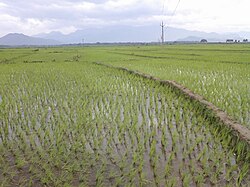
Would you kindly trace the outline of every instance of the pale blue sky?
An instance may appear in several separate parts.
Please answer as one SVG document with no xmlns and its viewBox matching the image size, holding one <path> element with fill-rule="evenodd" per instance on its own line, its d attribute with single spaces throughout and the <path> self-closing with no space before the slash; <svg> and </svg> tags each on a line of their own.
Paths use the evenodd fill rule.
<svg viewBox="0 0 250 187">
<path fill-rule="evenodd" d="M 250 31 L 250 0 L 181 0 L 178 8 L 174 17 L 172 14 L 179 0 L 91 0 L 26 0 L 22 1 L 4 0 L 0 0 L 0 37 L 10 32 L 21 32 L 25 34 L 32 35 L 43 32 L 60 31 L 66 34 L 79 29 L 108 26 L 123 25 L 148 25 L 157 24 L 164 20 L 165 23 L 173 27 L 212 32 L 227 32 Z"/>
</svg>

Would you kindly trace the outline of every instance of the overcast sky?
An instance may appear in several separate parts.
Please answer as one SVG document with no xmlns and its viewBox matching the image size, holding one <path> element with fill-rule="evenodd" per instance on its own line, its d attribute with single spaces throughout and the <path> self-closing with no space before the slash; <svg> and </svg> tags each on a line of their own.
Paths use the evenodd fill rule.
<svg viewBox="0 0 250 187">
<path fill-rule="evenodd" d="M 25 0 L 21 1 L 15 0 L 0 0 L 0 37 L 10 32 L 14 32 L 23 33 L 28 35 L 32 35 L 44 32 L 56 31 L 60 31 L 65 34 L 73 32 L 79 29 L 120 25 L 131 25 L 135 26 L 142 25 L 154 25 L 159 26 L 162 19 L 168 25 L 172 27 L 182 28 L 194 30 L 213 32 L 227 32 L 250 31 L 250 0 L 181 0 L 175 14 L 173 15 L 174 10 L 179 0 Z"/>
</svg>

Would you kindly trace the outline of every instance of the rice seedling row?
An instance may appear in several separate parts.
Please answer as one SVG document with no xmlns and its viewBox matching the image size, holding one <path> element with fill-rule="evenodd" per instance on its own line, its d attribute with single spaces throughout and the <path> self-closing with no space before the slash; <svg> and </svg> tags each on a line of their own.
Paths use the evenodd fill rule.
<svg viewBox="0 0 250 187">
<path fill-rule="evenodd" d="M 120 71 L 82 61 L 74 63 L 70 62 L 41 64 L 30 64 L 24 69 L 12 71 L 9 75 L 5 75 L 0 83 L 1 87 L 0 118 L 0 180 L 2 186 L 60 186 L 64 185 L 77 186 L 124 186 L 128 185 L 137 186 L 200 186 L 204 185 L 233 186 L 247 186 L 250 180 L 249 169 L 249 154 L 241 153 L 246 145 L 239 140 L 233 149 L 231 143 L 233 138 L 230 130 L 223 128 L 216 122 L 202 114 L 200 106 L 187 99 L 170 87 L 163 86 L 159 83 Z M 33 71 L 36 67 L 39 70 Z"/>
<path fill-rule="evenodd" d="M 91 59 L 115 66 L 121 67 L 125 67 L 132 70 L 137 70 L 165 80 L 174 80 L 188 88 L 194 92 L 205 97 L 209 101 L 226 112 L 227 113 L 241 124 L 249 128 L 250 128 L 250 89 L 249 85 L 250 80 L 249 51 L 249 45 L 168 45 L 164 46 L 132 46 L 97 48 L 94 51 L 90 50 L 89 55 Z"/>
</svg>

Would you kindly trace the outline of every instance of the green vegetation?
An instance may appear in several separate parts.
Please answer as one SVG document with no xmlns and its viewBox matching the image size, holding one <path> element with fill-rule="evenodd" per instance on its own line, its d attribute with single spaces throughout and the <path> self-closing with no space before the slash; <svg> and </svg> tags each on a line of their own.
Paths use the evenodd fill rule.
<svg viewBox="0 0 250 187">
<path fill-rule="evenodd" d="M 155 46 L 148 46 L 96 48 L 94 49 L 88 54 L 90 59 L 94 61 L 99 61 L 104 63 L 139 71 L 158 77 L 164 80 L 174 80 L 190 89 L 191 90 L 203 96 L 208 100 L 229 114 L 234 119 L 240 123 L 250 128 L 250 45 L 220 45 L 177 45 Z"/>
<path fill-rule="evenodd" d="M 147 58 L 121 54 L 129 50 L 135 54 L 140 54 L 144 49 L 144 55 L 155 55 L 170 48 L 180 49 L 189 47 L 198 49 L 206 46 L 169 46 L 165 48 L 147 46 L 139 48 L 135 47 L 43 48 L 37 50 L 29 48 L 25 49 L 0 49 L 0 186 L 202 186 L 206 185 L 229 186 L 247 186 L 250 181 L 249 167 L 250 157 L 249 146 L 245 143 L 231 135 L 231 131 L 218 122 L 209 111 L 199 104 L 185 97 L 173 88 L 123 71 L 94 64 L 92 62 L 99 61 L 119 66 L 124 66 L 153 74 L 157 72 L 157 68 L 162 69 L 157 76 L 163 78 L 171 79 L 188 83 L 206 72 L 211 73 L 213 68 L 218 72 L 223 70 L 219 63 L 217 68 L 209 65 L 204 69 L 200 68 L 205 62 L 190 63 L 176 59 L 176 64 L 166 59 Z M 239 76 L 240 64 L 239 69 L 231 67 L 233 77 L 237 77 L 236 84 L 231 83 L 226 80 L 228 72 L 224 72 L 225 79 L 219 83 L 211 87 L 218 90 L 226 89 L 220 85 L 239 86 L 244 92 L 244 84 L 237 84 L 247 82 L 247 68 L 242 68 L 242 72 Z M 249 121 L 249 94 L 239 96 L 245 101 L 238 110 L 248 112 L 244 118 L 243 122 Z M 182 77 L 175 72 L 177 67 L 185 72 Z M 199 90 L 206 90 L 208 96 L 210 87 Z M 198 86 L 200 82 L 196 81 L 192 84 Z M 250 66 L 245 62 L 244 67 Z M 204 87 L 208 84 L 204 80 Z M 237 90 L 236 95 L 242 93 Z M 222 94 L 216 98 L 223 98 Z M 192 75 L 189 80 L 187 75 Z M 248 90 L 250 85 L 245 85 Z M 208 46 L 212 50 L 214 46 Z M 230 106 L 226 109 L 230 111 Z"/>
</svg>

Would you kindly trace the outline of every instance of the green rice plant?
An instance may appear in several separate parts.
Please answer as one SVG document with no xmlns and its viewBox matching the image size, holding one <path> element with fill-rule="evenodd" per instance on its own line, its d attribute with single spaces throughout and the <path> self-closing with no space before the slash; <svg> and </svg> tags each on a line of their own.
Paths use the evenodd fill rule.
<svg viewBox="0 0 250 187">
<path fill-rule="evenodd" d="M 172 187 L 176 186 L 177 180 L 176 182 L 176 178 L 173 178 L 169 179 L 168 182 L 167 180 L 165 185 L 168 187 Z"/>
<path fill-rule="evenodd" d="M 165 168 L 164 172 L 165 170 L 164 175 L 165 179 L 169 178 L 167 177 L 170 176 L 172 167 L 170 164 L 171 163 L 166 163 Z"/>
<path fill-rule="evenodd" d="M 237 186 L 240 186 L 242 183 L 243 178 L 249 173 L 249 164 L 248 163 L 244 163 L 242 168 L 237 179 Z"/>
<path fill-rule="evenodd" d="M 36 58 L 45 58 L 49 56 L 57 61 L 52 63 L 51 59 L 45 60 L 48 64 L 25 64 L 20 63 L 9 65 L 0 66 L 0 95 L 3 100 L 0 104 L 0 158 L 0 170 L 5 172 L 5 176 L 0 175 L 0 181 L 7 181 L 7 186 L 27 165 L 29 175 L 33 179 L 27 180 L 22 174 L 19 182 L 26 186 L 33 180 L 42 185 L 55 186 L 81 184 L 86 186 L 97 185 L 103 186 L 116 185 L 148 185 L 171 186 L 192 184 L 192 180 L 198 185 L 210 185 L 209 178 L 219 185 L 227 183 L 235 187 L 238 178 L 242 186 L 249 181 L 249 175 L 244 173 L 243 164 L 249 156 L 247 152 L 248 147 L 238 139 L 231 138 L 231 132 L 223 128 L 206 108 L 187 98 L 171 87 L 153 80 L 148 80 L 136 75 L 119 70 L 93 64 L 90 59 L 98 53 L 102 53 L 105 62 L 109 60 L 107 48 L 90 48 L 83 52 L 89 56 L 74 63 L 65 62 L 65 59 L 71 59 L 76 48 L 59 48 L 62 52 L 58 58 L 49 53 L 56 49 L 40 49 L 36 54 Z M 205 85 L 210 75 L 197 83 L 199 77 L 204 76 L 204 72 L 187 69 L 171 64 L 170 73 L 177 72 L 187 76 L 186 78 L 196 76 L 192 81 L 197 84 Z M 148 61 L 153 73 L 159 67 L 167 68 L 162 64 L 154 64 Z M 243 97 L 231 99 L 235 102 L 247 102 Z M 146 48 L 152 56 L 159 55 L 157 49 L 154 54 L 150 52 L 152 46 Z M 240 109 L 239 116 L 246 118 L 242 113 L 248 109 Z M 111 63 L 115 63 L 118 54 L 113 55 Z M 137 53 L 142 53 L 139 48 L 130 47 Z M 218 103 L 226 100 L 217 96 Z M 202 88 L 198 90 L 209 92 L 208 88 Z M 217 85 L 212 91 L 219 93 Z M 137 61 L 131 67 L 137 65 L 140 70 L 140 65 Z M 183 178 L 179 178 L 182 171 L 184 171 Z M 30 49 L 15 49 L 16 52 L 24 50 Z M 13 167 L 13 163 L 21 163 Z M 214 76 L 219 76 L 216 71 Z M 78 48 L 81 55 L 82 50 Z M 28 61 L 32 59 L 21 59 Z M 111 52 L 114 47 L 110 47 Z M 138 59 L 143 57 L 134 57 Z"/>
<path fill-rule="evenodd" d="M 205 181 L 204 177 L 202 173 L 200 173 L 194 177 L 194 180 L 197 186 L 202 186 L 203 185 Z"/>
<path fill-rule="evenodd" d="M 183 186 L 186 187 L 190 186 L 190 184 L 192 179 L 190 174 L 185 174 L 182 180 L 183 180 Z"/>
</svg>

